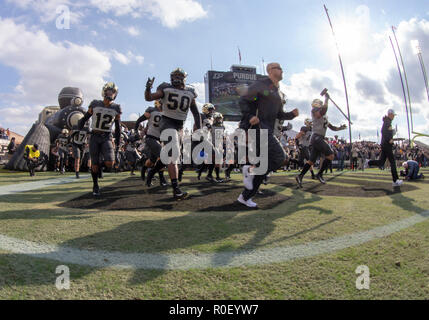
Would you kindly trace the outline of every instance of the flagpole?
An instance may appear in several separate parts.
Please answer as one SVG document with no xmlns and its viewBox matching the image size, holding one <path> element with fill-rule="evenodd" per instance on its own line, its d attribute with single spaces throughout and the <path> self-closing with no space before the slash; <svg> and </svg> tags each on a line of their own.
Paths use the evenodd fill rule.
<svg viewBox="0 0 429 320">
<path fill-rule="evenodd" d="M 336 38 L 335 34 L 331 20 L 329 16 L 327 7 L 324 4 L 324 8 L 331 28 L 333 37 L 335 42 L 338 54 L 339 61 L 341 69 L 343 80 L 345 93 L 347 109 L 348 117 L 349 129 L 349 133 L 350 143 L 352 146 L 352 139 L 350 110 L 349 105 L 348 95 L 346 82 L 343 65 L 342 61 L 338 44 Z"/>
<path fill-rule="evenodd" d="M 401 52 L 398 41 L 396 36 L 395 29 L 397 29 L 393 26 L 392 25 L 392 30 L 396 43 L 402 66 L 402 67 L 404 74 L 405 81 L 407 89 L 408 99 L 408 103 L 411 110 L 411 102 L 409 88 L 407 79 L 407 75 L 406 73 L 404 64 Z M 408 111 L 408 107 L 406 104 L 407 122 L 408 126 L 408 130 L 410 130 L 409 127 L 410 122 L 409 121 Z M 411 127 L 413 130 L 413 125 L 412 114 L 411 115 Z"/>
<path fill-rule="evenodd" d="M 407 111 L 407 102 L 405 90 L 404 84 L 400 67 L 396 52 L 391 38 L 389 35 L 389 39 L 391 43 L 393 51 L 394 51 L 395 58 L 400 77 L 402 87 L 404 98 L 406 109 Z M 408 133 L 409 141 L 411 142 L 410 136 L 410 132 L 409 123 L 408 121 Z M 408 111 L 407 113 L 407 120 L 408 118 Z"/>
</svg>

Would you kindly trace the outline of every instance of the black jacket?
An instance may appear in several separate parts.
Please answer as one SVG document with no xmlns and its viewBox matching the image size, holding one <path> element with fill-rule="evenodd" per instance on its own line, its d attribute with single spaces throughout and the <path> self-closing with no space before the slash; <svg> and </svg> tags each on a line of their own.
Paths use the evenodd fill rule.
<svg viewBox="0 0 429 320">
<path fill-rule="evenodd" d="M 389 141 L 392 139 L 393 139 L 393 133 L 394 133 L 392 125 L 392 121 L 389 117 L 385 116 L 384 118 L 383 116 L 383 126 L 381 131 L 382 135 L 381 145 L 390 146 L 393 144 Z"/>
<path fill-rule="evenodd" d="M 285 103 L 285 95 L 281 92 L 279 88 L 275 87 L 271 79 L 267 78 L 265 79 L 259 80 L 250 85 L 246 94 L 241 97 L 239 101 L 240 109 L 242 113 L 242 118 L 240 124 L 240 128 L 245 129 L 249 129 L 250 125 L 249 121 L 253 116 L 257 115 L 260 121 L 259 125 L 255 126 L 255 127 L 263 129 L 268 129 L 269 134 L 272 134 L 274 129 L 276 119 L 283 120 L 291 120 L 296 116 L 291 112 L 283 112 L 283 106 Z"/>
</svg>

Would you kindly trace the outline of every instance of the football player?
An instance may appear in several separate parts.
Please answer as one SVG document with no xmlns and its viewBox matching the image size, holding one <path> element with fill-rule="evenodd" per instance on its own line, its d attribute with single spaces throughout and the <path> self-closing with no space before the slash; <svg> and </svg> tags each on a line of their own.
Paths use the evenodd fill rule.
<svg viewBox="0 0 429 320">
<path fill-rule="evenodd" d="M 330 163 L 334 158 L 334 152 L 325 140 L 325 135 L 328 127 L 329 128 L 334 131 L 340 131 L 346 129 L 347 125 L 342 125 L 338 127 L 333 126 L 328 120 L 327 115 L 329 96 L 326 92 L 324 105 L 320 99 L 313 100 L 312 105 L 312 121 L 313 125 L 312 129 L 312 133 L 310 141 L 311 150 L 310 154 L 310 158 L 304 166 L 300 174 L 296 178 L 298 186 L 302 188 L 302 179 L 306 173 L 321 155 L 326 156 L 320 167 L 319 171 L 316 177 L 323 185 L 327 182 L 323 178 L 323 173 Z"/>
<path fill-rule="evenodd" d="M 146 184 L 149 188 L 152 184 L 152 180 L 155 174 L 158 173 L 160 178 L 160 182 L 161 186 L 167 186 L 162 170 L 165 166 L 160 159 L 160 153 L 162 147 L 160 141 L 160 123 L 162 116 L 162 105 L 160 100 L 156 100 L 154 103 L 154 107 L 148 107 L 145 111 L 143 115 L 137 120 L 136 124 L 136 128 L 138 128 L 139 124 L 147 119 L 148 121 L 146 128 L 145 144 L 145 148 L 143 152 L 147 158 L 143 165 L 143 166 L 147 168 L 151 168 L 148 172 L 146 180 Z M 142 174 L 143 177 L 143 171 Z"/>
<path fill-rule="evenodd" d="M 220 178 L 220 164 L 215 164 L 216 155 L 223 158 L 223 154 L 222 150 L 219 150 L 215 144 L 217 139 L 223 139 L 223 136 L 225 128 L 223 124 L 223 116 L 220 112 L 215 112 L 213 116 L 213 124 L 210 131 L 211 135 L 212 147 L 213 145 L 212 163 L 208 167 L 208 174 L 206 178 L 208 181 L 220 183 L 224 181 Z M 215 170 L 216 176 L 215 180 L 212 176 L 213 170 Z M 223 145 L 223 140 L 222 143 Z"/>
<path fill-rule="evenodd" d="M 59 162 L 60 160 L 59 166 L 60 174 L 64 174 L 65 172 L 65 165 L 68 155 L 68 149 L 70 141 L 69 132 L 68 130 L 64 128 L 58 136 L 56 140 L 56 144 L 58 148 L 59 156 Z"/>
<path fill-rule="evenodd" d="M 213 124 L 213 116 L 215 112 L 215 107 L 213 104 L 209 103 L 205 103 L 202 108 L 202 113 L 200 114 L 201 120 L 201 128 L 209 133 L 211 129 Z M 204 161 L 199 167 L 197 171 L 198 175 L 197 176 L 198 180 L 200 180 L 202 173 L 207 170 L 208 165 Z M 194 125 L 194 130 L 196 129 L 196 125 Z M 194 140 L 195 144 L 197 143 Z M 213 180 L 213 178 L 210 179 Z"/>
<path fill-rule="evenodd" d="M 180 150 L 180 138 L 184 122 L 190 109 L 194 117 L 194 121 L 199 129 L 201 128 L 201 117 L 196 104 L 195 99 L 197 96 L 194 89 L 186 85 L 185 82 L 187 75 L 183 69 L 178 68 L 170 73 L 170 83 L 162 83 L 153 94 L 151 91 L 154 82 L 154 78 L 148 80 L 146 84 L 145 97 L 146 101 L 152 101 L 161 99 L 162 105 L 162 116 L 159 126 L 161 134 L 165 129 L 171 129 L 175 130 L 175 141 L 178 143 L 174 146 L 176 150 Z M 178 165 L 173 161 L 168 164 L 168 170 L 172 185 L 173 191 L 173 197 L 178 200 L 183 199 L 187 197 L 187 193 L 181 191 L 178 185 Z"/>
<path fill-rule="evenodd" d="M 74 159 L 75 159 L 74 166 L 76 177 L 78 180 L 79 178 L 80 164 L 81 156 L 83 155 L 83 151 L 84 147 L 87 142 L 87 139 L 89 130 L 89 126 L 88 122 L 87 122 L 82 130 L 78 130 L 77 125 L 72 132 L 71 137 L 72 146 Z"/>
<path fill-rule="evenodd" d="M 100 167 L 100 157 L 103 157 L 105 167 L 109 170 L 111 170 L 115 161 L 115 152 L 117 153 L 120 145 L 121 128 L 120 123 L 121 109 L 120 105 L 113 102 L 116 98 L 118 93 L 118 87 L 112 82 L 108 82 L 103 86 L 101 94 L 104 100 L 93 100 L 89 106 L 86 113 L 79 123 L 79 130 L 82 130 L 85 123 L 89 118 L 93 117 L 92 122 L 92 129 L 90 141 L 91 171 L 93 182 L 93 196 L 100 196 L 100 189 L 98 184 L 98 180 Z M 112 130 L 113 122 L 115 125 L 115 151 L 112 141 Z"/>
<path fill-rule="evenodd" d="M 312 131 L 312 124 L 311 120 L 307 118 L 304 122 L 304 126 L 301 127 L 300 131 L 296 136 L 295 138 L 298 146 L 299 146 L 299 163 L 300 167 L 303 167 L 304 163 L 310 159 L 310 142 Z M 315 175 L 312 167 L 311 166 L 310 170 L 312 177 L 312 179 L 315 179 Z"/>
</svg>

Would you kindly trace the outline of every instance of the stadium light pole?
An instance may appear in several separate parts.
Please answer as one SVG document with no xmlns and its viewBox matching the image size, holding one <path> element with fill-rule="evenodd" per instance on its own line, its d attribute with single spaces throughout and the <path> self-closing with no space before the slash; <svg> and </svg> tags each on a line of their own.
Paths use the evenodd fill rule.
<svg viewBox="0 0 429 320">
<path fill-rule="evenodd" d="M 348 96 L 346 81 L 344 71 L 342 60 L 340 53 L 339 47 L 337 42 L 335 34 L 331 20 L 326 5 L 324 5 L 324 8 L 331 28 L 333 36 L 336 46 L 338 54 L 339 61 L 341 69 L 344 86 L 346 101 L 348 117 L 349 128 L 349 132 L 350 144 L 352 147 L 352 142 L 351 123 L 350 112 Z"/>
<path fill-rule="evenodd" d="M 390 43 L 391 43 L 395 58 L 399 74 L 401 82 L 404 98 L 405 105 L 407 114 L 407 119 L 408 121 L 407 101 L 404 84 L 400 67 L 398 59 L 394 45 L 392 40 L 390 36 L 389 37 Z M 408 133 L 409 141 L 411 144 L 410 134 L 410 130 L 409 123 L 407 120 L 408 124 Z"/>
<path fill-rule="evenodd" d="M 408 130 L 410 133 L 410 122 L 408 113 L 409 113 L 408 109 L 412 110 L 411 109 L 411 102 L 409 89 L 406 72 L 402 56 L 398 41 L 396 36 L 395 29 L 397 29 L 393 26 L 392 25 L 392 30 L 395 40 L 400 58 L 404 75 L 405 83 L 407 88 L 408 102 L 408 106 L 406 103 L 406 110 L 407 118 Z M 411 128 L 413 128 L 412 114 L 411 117 Z M 410 139 L 409 142 L 411 141 Z M 409 105 L 409 109 L 408 107 Z"/>
</svg>

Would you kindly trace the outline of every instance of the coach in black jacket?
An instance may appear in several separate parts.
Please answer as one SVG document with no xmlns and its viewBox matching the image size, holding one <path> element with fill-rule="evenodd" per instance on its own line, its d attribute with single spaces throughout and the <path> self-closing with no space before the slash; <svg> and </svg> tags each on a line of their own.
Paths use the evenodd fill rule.
<svg viewBox="0 0 429 320">
<path fill-rule="evenodd" d="M 253 189 L 245 189 L 239 197 L 237 201 L 250 207 L 256 207 L 256 205 L 251 199 L 257 192 L 264 177 L 268 172 L 276 170 L 280 167 L 286 158 L 285 153 L 279 141 L 273 134 L 276 119 L 283 120 L 290 120 L 298 116 L 298 109 L 288 112 L 283 112 L 283 106 L 285 103 L 285 95 L 279 90 L 279 83 L 282 79 L 283 70 L 278 63 L 268 63 L 267 68 L 268 78 L 257 81 L 250 86 L 245 94 L 241 97 L 239 102 L 242 115 L 242 119 L 240 123 L 240 128 L 246 129 L 264 129 L 268 130 L 268 169 L 266 173 L 262 175 L 255 175 L 253 179 Z M 257 134 L 257 142 L 259 142 L 259 138 Z"/>
<path fill-rule="evenodd" d="M 393 109 L 388 109 L 387 116 L 383 117 L 382 138 L 381 145 L 382 151 L 379 160 L 372 160 L 368 162 L 368 166 L 374 166 L 383 167 L 387 157 L 390 163 L 393 183 L 393 186 L 400 186 L 403 181 L 399 180 L 397 171 L 395 158 L 393 154 L 393 142 L 394 130 L 392 126 L 392 121 L 396 115 Z"/>
</svg>

